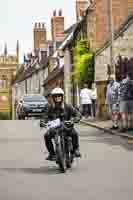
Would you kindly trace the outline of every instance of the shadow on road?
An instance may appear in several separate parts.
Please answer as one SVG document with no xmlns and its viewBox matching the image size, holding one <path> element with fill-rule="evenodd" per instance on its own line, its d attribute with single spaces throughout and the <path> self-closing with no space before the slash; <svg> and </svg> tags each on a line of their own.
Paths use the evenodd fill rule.
<svg viewBox="0 0 133 200">
<path fill-rule="evenodd" d="M 51 175 L 62 174 L 59 170 L 59 169 L 55 167 L 47 166 L 48 167 L 44 166 L 46 167 L 34 168 L 2 168 L 0 169 L 11 173 L 19 173 L 23 172 L 21 173 L 32 174 L 44 174 Z"/>
</svg>

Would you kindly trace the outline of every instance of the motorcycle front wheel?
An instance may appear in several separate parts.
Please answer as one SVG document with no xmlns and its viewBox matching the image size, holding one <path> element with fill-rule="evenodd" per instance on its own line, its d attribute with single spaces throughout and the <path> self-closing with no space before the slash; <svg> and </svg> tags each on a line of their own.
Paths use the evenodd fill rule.
<svg viewBox="0 0 133 200">
<path fill-rule="evenodd" d="M 60 169 L 62 173 L 65 173 L 66 172 L 65 159 L 64 155 L 63 144 L 61 144 L 61 137 L 60 140 L 58 143 L 57 145 L 56 143 L 56 149 L 57 163 L 58 164 Z"/>
</svg>

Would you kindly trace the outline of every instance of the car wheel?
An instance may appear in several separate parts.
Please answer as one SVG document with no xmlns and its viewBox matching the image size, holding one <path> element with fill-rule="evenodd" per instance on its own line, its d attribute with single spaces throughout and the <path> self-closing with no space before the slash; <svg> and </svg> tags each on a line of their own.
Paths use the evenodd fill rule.
<svg viewBox="0 0 133 200">
<path fill-rule="evenodd" d="M 21 118 L 22 117 L 18 116 L 18 120 L 21 120 Z"/>
<path fill-rule="evenodd" d="M 18 120 L 21 120 L 22 118 L 22 116 L 18 115 Z"/>
<path fill-rule="evenodd" d="M 21 116 L 21 120 L 25 120 L 25 116 Z"/>
</svg>

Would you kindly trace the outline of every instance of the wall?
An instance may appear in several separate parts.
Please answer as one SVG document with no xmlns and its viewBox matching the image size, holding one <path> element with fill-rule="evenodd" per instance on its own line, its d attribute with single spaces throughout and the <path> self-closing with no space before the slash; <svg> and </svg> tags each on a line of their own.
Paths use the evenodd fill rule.
<svg viewBox="0 0 133 200">
<path fill-rule="evenodd" d="M 99 53 L 96 57 L 95 64 L 95 69 L 96 73 L 95 75 L 95 79 L 97 83 L 98 93 L 98 102 L 101 116 L 104 113 L 106 108 L 104 106 L 105 100 L 104 96 L 101 94 L 104 94 L 103 91 L 106 87 L 106 82 L 108 78 L 107 71 L 107 64 L 110 64 L 110 46 L 105 46 Z M 116 63 L 119 55 L 124 56 L 122 57 L 127 57 L 129 58 L 133 56 L 133 19 L 132 21 L 132 25 L 131 23 L 127 30 L 125 30 L 125 32 L 114 41 L 114 59 Z M 103 109 L 100 108 L 104 107 L 103 108 Z M 102 99 L 101 97 L 102 95 Z"/>
<path fill-rule="evenodd" d="M 99 49 L 103 44 L 110 36 L 109 17 L 109 0 L 94 0 L 92 6 L 91 5 L 92 11 L 88 11 L 87 22 L 88 38 L 91 43 L 92 48 L 97 49 Z M 114 29 L 115 30 L 122 24 L 133 11 L 133 1 L 131 0 L 112 0 L 113 21 Z"/>
<path fill-rule="evenodd" d="M 114 57 L 115 61 L 117 61 L 118 55 L 129 57 L 133 56 L 133 23 L 123 34 L 123 35 L 116 39 L 114 43 Z M 95 77 L 96 81 L 103 81 L 108 79 L 107 72 L 107 64 L 110 64 L 110 46 L 106 46 L 96 57 L 95 70 L 96 72 Z"/>
</svg>

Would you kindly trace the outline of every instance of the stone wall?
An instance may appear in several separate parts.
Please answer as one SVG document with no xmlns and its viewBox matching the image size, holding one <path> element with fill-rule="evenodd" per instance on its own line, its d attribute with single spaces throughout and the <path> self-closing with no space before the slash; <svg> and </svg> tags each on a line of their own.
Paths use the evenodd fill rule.
<svg viewBox="0 0 133 200">
<path fill-rule="evenodd" d="M 108 78 L 107 71 L 107 64 L 110 64 L 110 44 L 107 44 L 104 48 L 100 50 L 96 56 L 95 63 L 95 79 L 97 83 L 98 93 L 98 97 L 99 111 L 100 117 L 104 115 L 106 109 L 105 106 L 105 96 L 103 91 L 103 87 L 105 90 L 106 86 L 106 82 Z M 114 59 L 116 63 L 119 55 L 120 55 L 123 57 L 127 57 L 129 58 L 133 56 L 133 20 L 130 20 L 129 25 L 127 24 L 125 28 L 126 28 L 124 32 L 118 37 L 115 39 L 114 44 Z"/>
<path fill-rule="evenodd" d="M 116 62 L 119 55 L 123 56 L 124 57 L 129 57 L 133 56 L 133 20 L 132 23 L 125 32 L 114 41 L 114 58 L 115 62 Z M 97 81 L 104 81 L 108 79 L 107 72 L 107 64 L 110 64 L 110 45 L 107 45 L 97 54 L 95 62 L 95 72 L 96 70 L 95 79 Z"/>
</svg>

